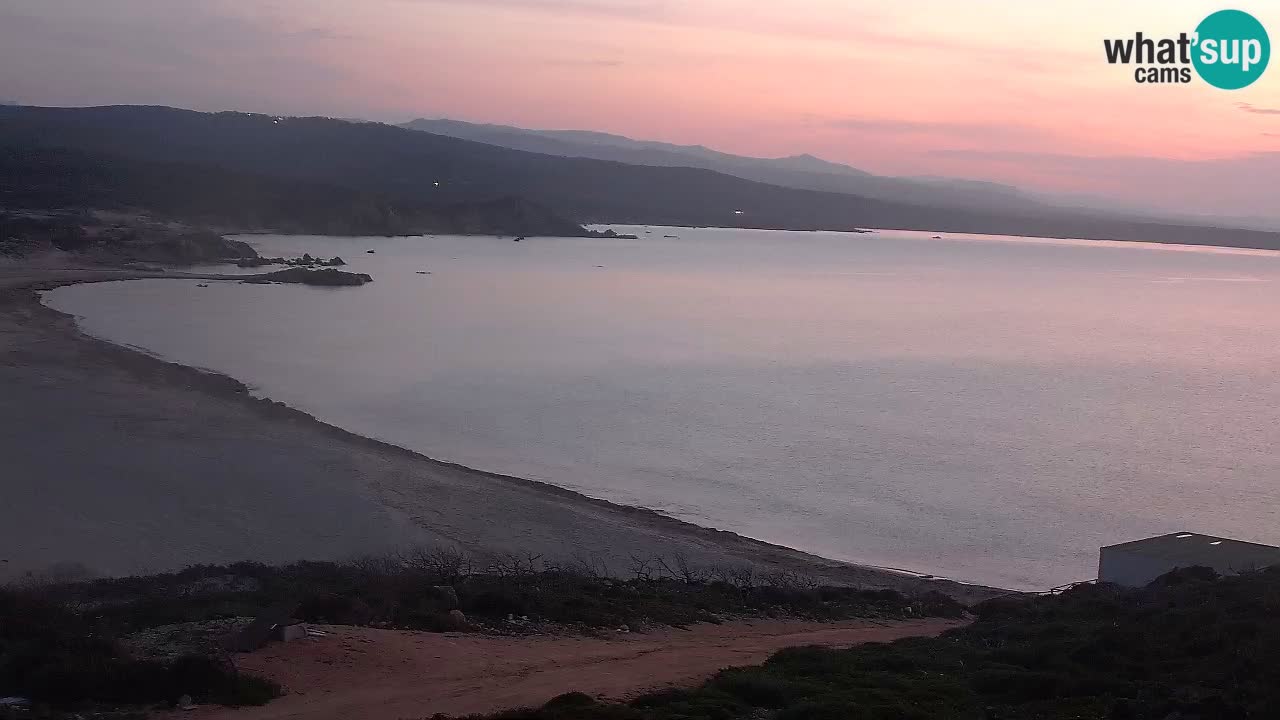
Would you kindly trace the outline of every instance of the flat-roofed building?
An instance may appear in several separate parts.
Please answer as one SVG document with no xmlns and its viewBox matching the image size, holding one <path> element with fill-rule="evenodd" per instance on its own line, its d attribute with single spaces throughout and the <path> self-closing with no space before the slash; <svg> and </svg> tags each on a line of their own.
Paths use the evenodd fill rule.
<svg viewBox="0 0 1280 720">
<path fill-rule="evenodd" d="M 1133 587 L 1142 587 L 1164 574 L 1178 568 L 1201 566 L 1210 568 L 1224 575 L 1256 570 L 1280 564 L 1280 547 L 1266 545 L 1186 532 L 1181 532 L 1104 547 L 1100 551 L 1098 581 Z"/>
</svg>

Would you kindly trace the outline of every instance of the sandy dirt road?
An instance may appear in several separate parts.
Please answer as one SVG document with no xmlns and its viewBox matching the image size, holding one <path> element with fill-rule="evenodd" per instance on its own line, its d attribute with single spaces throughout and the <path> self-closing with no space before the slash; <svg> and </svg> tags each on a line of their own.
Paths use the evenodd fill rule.
<svg viewBox="0 0 1280 720">
<path fill-rule="evenodd" d="M 628 698 L 662 687 L 696 684 L 723 668 L 760 662 L 782 648 L 811 645 L 847 647 L 867 642 L 884 642 L 908 636 L 931 636 L 961 625 L 954 621 L 931 619 L 899 623 L 860 621 L 824 624 L 776 621 L 739 622 L 645 633 L 618 634 L 611 638 L 547 636 L 517 638 L 459 634 L 437 634 L 344 627 L 323 627 L 328 636 L 275 645 L 251 654 L 239 656 L 236 664 L 243 670 L 271 678 L 284 686 L 289 695 L 257 709 L 203 708 L 180 716 L 205 720 L 395 720 L 430 717 L 434 714 L 463 715 L 539 705 L 565 692 L 578 691 L 605 698 Z"/>
</svg>

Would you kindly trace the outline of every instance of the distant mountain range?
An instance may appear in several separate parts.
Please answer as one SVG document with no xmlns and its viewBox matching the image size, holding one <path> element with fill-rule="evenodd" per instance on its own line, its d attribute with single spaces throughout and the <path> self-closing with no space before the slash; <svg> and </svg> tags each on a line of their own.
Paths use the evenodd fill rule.
<svg viewBox="0 0 1280 720">
<path fill-rule="evenodd" d="M 492 232 L 484 202 L 517 218 L 540 218 L 544 230 L 519 234 L 556 234 L 556 230 L 588 222 L 810 230 L 880 228 L 1229 245 L 1280 249 L 1280 234 L 1128 219 L 1031 203 L 1015 208 L 990 202 L 936 204 L 783 186 L 698 167 L 641 164 L 534 152 L 381 124 L 318 118 L 287 118 L 241 113 L 203 113 L 169 108 L 120 106 L 95 108 L 0 107 L 0 160 L 9 157 L 7 203 L 54 198 L 68 204 L 90 201 L 187 208 L 186 212 L 234 216 L 247 206 L 277 222 L 302 212 L 309 223 L 349 233 L 341 219 L 368 217 L 367 224 L 407 233 L 447 217 L 447 207 L 464 207 L 468 232 Z M 761 162 L 770 172 L 857 181 L 857 170 L 823 173 L 831 165 L 815 158 L 802 157 Z M 38 155 L 42 169 L 39 177 L 23 176 L 22 163 Z M 570 136 L 600 143 L 609 136 L 587 133 Z M 734 163 L 704 148 L 703 157 Z M 984 186 L 974 192 L 1001 195 Z M 215 185 L 203 185 L 202 173 Z"/>
<path fill-rule="evenodd" d="M 635 139 L 608 133 L 573 130 L 538 130 L 491 124 L 479 124 L 447 119 L 419 119 L 401 125 L 406 128 L 520 150 L 565 157 L 583 157 L 650 166 L 695 167 L 785 187 L 845 193 L 870 198 L 956 209 L 981 209 L 1025 213 L 1076 211 L 1119 220 L 1275 230 L 1280 229 L 1280 219 L 1273 218 L 1169 212 L 1146 209 L 1102 195 L 1036 192 L 990 181 L 941 177 L 893 177 L 876 175 L 854 167 L 805 154 L 779 158 L 759 158 L 729 154 L 698 145 L 689 146 Z"/>
<path fill-rule="evenodd" d="M 1013 187 L 990 182 L 941 178 L 901 178 L 878 176 L 850 166 L 821 159 L 808 154 L 772 159 L 741 156 L 716 151 L 700 145 L 687 146 L 640 140 L 598 132 L 570 130 L 532 130 L 508 126 L 470 123 L 446 119 L 418 119 L 402 125 L 410 129 L 515 149 L 557 156 L 588 158 L 648 166 L 701 168 L 741 178 L 785 187 L 856 195 L 868 198 L 946 208 L 999 210 L 1031 212 L 1046 210 L 1047 204 Z"/>
</svg>

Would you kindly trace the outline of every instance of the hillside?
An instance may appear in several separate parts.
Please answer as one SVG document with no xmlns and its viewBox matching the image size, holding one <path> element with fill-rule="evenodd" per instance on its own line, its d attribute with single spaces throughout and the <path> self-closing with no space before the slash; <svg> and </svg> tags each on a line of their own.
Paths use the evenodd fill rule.
<svg viewBox="0 0 1280 720">
<path fill-rule="evenodd" d="M 981 207 L 1020 212 L 1044 211 L 1047 206 L 1014 188 L 993 183 L 935 178 L 902 178 L 879 176 L 845 165 L 806 155 L 777 158 L 756 158 L 720 152 L 701 146 L 684 146 L 587 131 L 543 131 L 496 125 L 476 124 L 446 119 L 418 119 L 402 125 L 410 129 L 527 151 L 559 156 L 601 159 L 637 165 L 702 168 L 741 178 L 785 187 L 857 195 L 867 198 L 951 208 Z"/>
<path fill-rule="evenodd" d="M 577 221 L 809 230 L 850 230 L 864 227 L 1204 244 L 1280 249 L 1280 233 L 1115 220 L 1072 211 L 1017 213 L 978 208 L 962 210 L 768 185 L 697 168 L 640 166 L 600 160 L 542 155 L 384 125 L 317 118 L 283 118 L 235 113 L 209 114 L 155 107 L 110 107 L 77 109 L 0 108 L 0 147 L 69 149 L 151 163 L 178 163 L 357 191 L 393 202 L 432 206 L 519 197 Z"/>
<path fill-rule="evenodd" d="M 431 203 L 340 186 L 272 177 L 207 165 L 154 162 L 106 154 L 56 148 L 0 146 L 0 208 L 29 209 L 86 209 L 139 211 L 162 219 L 238 231 L 273 231 L 298 234 L 377 235 L 434 233 L 465 234 L 506 234 L 570 236 L 586 234 L 581 226 L 537 205 L 512 197 L 448 203 Z"/>
</svg>

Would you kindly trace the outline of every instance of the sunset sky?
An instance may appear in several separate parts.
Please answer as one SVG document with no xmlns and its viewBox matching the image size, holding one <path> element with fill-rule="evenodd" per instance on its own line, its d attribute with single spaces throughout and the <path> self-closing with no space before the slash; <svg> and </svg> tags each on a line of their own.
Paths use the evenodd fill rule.
<svg viewBox="0 0 1280 720">
<path fill-rule="evenodd" d="M 1151 86 L 1134 84 L 1131 68 L 1106 64 L 1102 38 L 1187 33 L 1208 13 L 1232 6 L 1252 12 L 1280 39 L 1280 2 L 1228 4 L 1192 0 L 1035 2 L 1023 0 L 903 0 L 891 3 L 848 0 L 186 0 L 0 0 L 0 100 L 43 105 L 144 104 L 402 121 L 421 116 L 550 128 L 591 129 L 759 156 L 810 153 L 886 175 L 936 175 L 994 180 L 1036 190 L 1099 196 L 1118 203 L 1238 215 L 1280 215 L 1274 206 L 1280 179 L 1280 60 L 1251 88 L 1228 93 L 1203 84 Z"/>
</svg>

